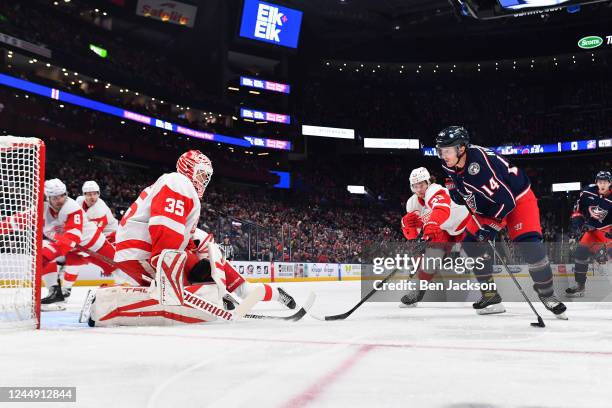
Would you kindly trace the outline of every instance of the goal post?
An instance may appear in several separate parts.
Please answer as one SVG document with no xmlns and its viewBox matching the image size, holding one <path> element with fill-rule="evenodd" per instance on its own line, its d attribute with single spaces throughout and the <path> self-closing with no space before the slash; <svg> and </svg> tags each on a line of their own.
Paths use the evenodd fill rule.
<svg viewBox="0 0 612 408">
<path fill-rule="evenodd" d="M 40 328 L 40 295 L 42 264 L 41 250 L 44 221 L 43 211 L 44 197 L 45 144 L 41 139 L 10 136 L 0 136 L 0 329 L 33 328 Z"/>
</svg>

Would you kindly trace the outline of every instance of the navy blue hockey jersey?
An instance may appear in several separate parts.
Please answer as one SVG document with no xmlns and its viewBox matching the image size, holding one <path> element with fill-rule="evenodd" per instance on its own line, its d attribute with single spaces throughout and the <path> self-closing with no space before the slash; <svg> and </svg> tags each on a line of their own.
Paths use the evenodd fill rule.
<svg viewBox="0 0 612 408">
<path fill-rule="evenodd" d="M 529 191 L 530 181 L 523 171 L 516 167 L 512 167 L 508 161 L 489 149 L 474 145 L 470 145 L 466 150 L 467 160 L 464 168 L 460 169 L 448 167 L 441 165 L 454 184 L 449 190 L 454 201 L 462 204 L 464 202 L 474 213 L 493 218 L 501 219 L 505 217 L 515 208 L 517 199 Z"/>
<path fill-rule="evenodd" d="M 605 197 L 599 194 L 597 186 L 593 184 L 582 191 L 576 203 L 575 211 L 572 217 L 583 215 L 587 224 L 598 229 L 609 227 L 612 223 L 612 194 Z"/>
</svg>

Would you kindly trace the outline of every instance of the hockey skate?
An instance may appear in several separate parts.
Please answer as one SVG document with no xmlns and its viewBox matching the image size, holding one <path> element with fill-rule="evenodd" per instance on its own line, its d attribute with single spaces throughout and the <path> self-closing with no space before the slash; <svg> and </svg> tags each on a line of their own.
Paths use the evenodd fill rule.
<svg viewBox="0 0 612 408">
<path fill-rule="evenodd" d="M 564 320 L 568 320 L 567 316 L 565 315 L 566 307 L 556 296 L 552 287 L 543 289 L 535 287 L 534 285 L 534 289 L 537 293 L 540 300 L 548 310 L 552 312 L 558 319 Z"/>
<path fill-rule="evenodd" d="M 45 298 L 41 299 L 41 311 L 62 311 L 67 309 L 64 304 L 65 298 L 62 292 L 62 287 L 58 284 L 59 285 L 53 285 L 49 290 L 49 294 Z"/>
<path fill-rule="evenodd" d="M 426 292 L 425 290 L 411 290 L 400 299 L 400 303 L 399 308 L 411 308 L 416 307 L 418 303 L 422 300 Z"/>
<path fill-rule="evenodd" d="M 296 303 L 293 297 L 291 296 L 281 288 L 278 288 L 279 296 L 279 297 L 278 301 L 285 306 L 290 309 L 295 309 L 296 305 Z"/>
<path fill-rule="evenodd" d="M 566 292 L 566 297 L 570 298 L 583 297 L 584 297 L 585 293 L 585 285 L 580 283 L 578 283 L 574 286 L 566 289 L 565 294 Z"/>
<path fill-rule="evenodd" d="M 61 291 L 64 298 L 65 299 L 69 298 L 71 294 L 71 288 L 62 288 L 62 290 Z"/>
<path fill-rule="evenodd" d="M 222 298 L 224 309 L 229 311 L 234 310 L 236 306 L 235 303 L 238 303 L 228 294 L 227 294 Z"/>
<path fill-rule="evenodd" d="M 484 292 L 480 300 L 476 302 L 472 305 L 476 312 L 481 315 L 492 314 L 497 314 L 506 312 L 505 306 L 501 303 L 502 299 L 500 295 L 496 292 Z"/>
</svg>

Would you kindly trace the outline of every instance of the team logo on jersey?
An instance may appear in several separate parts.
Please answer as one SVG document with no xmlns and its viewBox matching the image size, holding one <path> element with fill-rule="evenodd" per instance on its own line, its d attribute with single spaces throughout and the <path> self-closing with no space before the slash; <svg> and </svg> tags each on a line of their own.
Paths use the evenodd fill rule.
<svg viewBox="0 0 612 408">
<path fill-rule="evenodd" d="M 431 215 L 431 211 L 425 208 L 421 211 L 421 220 L 423 224 L 427 223 L 429 220 Z"/>
<path fill-rule="evenodd" d="M 588 208 L 590 216 L 594 219 L 600 222 L 604 222 L 603 221 L 606 217 L 608 213 L 608 211 L 598 206 L 589 206 Z"/>
<path fill-rule="evenodd" d="M 477 211 L 476 200 L 474 195 L 472 194 L 468 195 L 470 196 L 463 196 L 464 200 L 469 208 L 473 211 Z"/>
<path fill-rule="evenodd" d="M 470 175 L 474 175 L 478 174 L 480 170 L 480 166 L 478 163 L 474 162 L 468 166 L 468 172 Z"/>
</svg>

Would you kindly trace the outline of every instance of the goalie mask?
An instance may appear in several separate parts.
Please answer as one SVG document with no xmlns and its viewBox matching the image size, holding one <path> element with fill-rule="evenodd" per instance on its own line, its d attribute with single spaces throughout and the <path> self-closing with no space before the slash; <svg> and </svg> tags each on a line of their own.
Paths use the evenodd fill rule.
<svg viewBox="0 0 612 408">
<path fill-rule="evenodd" d="M 191 180 L 200 198 L 202 198 L 205 190 L 211 179 L 213 172 L 212 163 L 204 154 L 197 150 L 190 150 L 180 156 L 177 162 L 177 172 L 184 175 Z"/>
<path fill-rule="evenodd" d="M 411 191 L 414 193 L 416 193 L 414 186 L 416 184 L 425 181 L 427 181 L 429 186 L 429 182 L 431 178 L 430 174 L 427 169 L 423 167 L 420 167 L 413 170 L 412 171 L 409 178 Z"/>
</svg>

